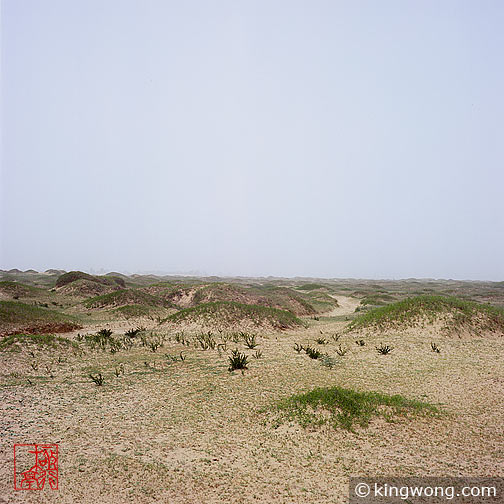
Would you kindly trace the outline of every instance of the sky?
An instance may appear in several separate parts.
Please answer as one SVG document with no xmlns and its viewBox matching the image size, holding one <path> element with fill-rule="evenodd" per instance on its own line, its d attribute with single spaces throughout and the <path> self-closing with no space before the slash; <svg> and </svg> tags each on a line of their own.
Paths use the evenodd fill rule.
<svg viewBox="0 0 504 504">
<path fill-rule="evenodd" d="M 504 281 L 504 3 L 500 1 L 325 0 L 187 0 L 1 0 L 1 116 L 0 267 L 43 270 L 50 268 L 136 272 L 198 273 L 216 275 L 352 278 L 441 278 Z"/>
</svg>

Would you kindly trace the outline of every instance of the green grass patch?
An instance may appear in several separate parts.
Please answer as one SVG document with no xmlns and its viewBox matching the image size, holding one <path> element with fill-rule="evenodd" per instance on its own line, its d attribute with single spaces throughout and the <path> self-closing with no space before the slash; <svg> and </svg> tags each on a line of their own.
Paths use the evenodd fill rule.
<svg viewBox="0 0 504 504">
<path fill-rule="evenodd" d="M 10 324 L 42 322 L 69 322 L 73 320 L 71 317 L 49 309 L 14 301 L 0 301 L 0 323 Z"/>
<path fill-rule="evenodd" d="M 342 428 L 354 432 L 354 426 L 367 427 L 372 417 L 381 417 L 390 422 L 398 418 L 403 418 L 415 415 L 433 416 L 440 414 L 440 410 L 434 405 L 416 400 L 408 399 L 400 395 L 389 395 L 376 392 L 363 392 L 337 387 L 318 388 L 306 393 L 294 395 L 278 403 L 278 408 L 288 419 L 297 421 L 304 427 L 329 424 L 336 428 Z"/>
<path fill-rule="evenodd" d="M 50 334 L 15 334 L 3 338 L 0 342 L 0 351 L 5 351 L 9 350 L 16 351 L 20 351 L 21 347 L 25 345 L 29 346 L 30 345 L 42 346 L 56 348 L 59 346 L 72 347 L 78 347 L 77 343 L 72 341 L 67 338 Z"/>
<path fill-rule="evenodd" d="M 385 305 L 396 300 L 396 298 L 389 294 L 373 294 L 367 296 L 361 300 L 361 305 L 371 305 L 376 306 Z"/>
<path fill-rule="evenodd" d="M 49 309 L 14 301 L 0 301 L 0 334 L 7 335 L 19 333 L 42 334 L 46 334 L 58 332 L 68 332 L 81 327 L 77 322 L 75 318 Z"/>
<path fill-rule="evenodd" d="M 449 314 L 453 316 L 450 322 L 450 329 L 456 329 L 464 326 L 480 330 L 504 331 L 504 310 L 493 306 L 460 299 L 455 297 L 428 295 L 424 295 L 407 299 L 371 310 L 352 321 L 347 330 L 355 330 L 367 328 L 385 328 L 402 326 L 403 327 L 413 326 L 425 318 L 432 322 L 441 315 Z"/>
<path fill-rule="evenodd" d="M 304 325 L 302 321 L 289 311 L 256 305 L 243 304 L 234 302 L 223 301 L 206 303 L 190 308 L 182 310 L 166 318 L 164 321 L 175 323 L 196 321 L 211 322 L 220 322 L 226 324 L 233 324 L 245 320 L 252 321 L 255 325 L 259 326 L 265 323 L 279 329 L 284 329 Z"/>
</svg>

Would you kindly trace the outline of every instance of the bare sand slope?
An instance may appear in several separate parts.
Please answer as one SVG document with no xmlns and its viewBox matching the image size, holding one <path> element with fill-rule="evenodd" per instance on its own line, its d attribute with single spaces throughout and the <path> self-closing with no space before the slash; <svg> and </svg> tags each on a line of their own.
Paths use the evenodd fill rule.
<svg viewBox="0 0 504 504">
<path fill-rule="evenodd" d="M 322 314 L 329 317 L 353 314 L 355 310 L 360 304 L 360 300 L 347 296 L 340 296 L 333 295 L 330 296 L 337 300 L 338 306 L 329 312 Z"/>
</svg>

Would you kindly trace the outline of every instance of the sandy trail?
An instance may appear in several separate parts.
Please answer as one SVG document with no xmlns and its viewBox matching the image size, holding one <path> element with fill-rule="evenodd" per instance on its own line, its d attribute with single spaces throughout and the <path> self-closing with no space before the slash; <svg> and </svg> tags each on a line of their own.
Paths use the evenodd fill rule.
<svg viewBox="0 0 504 504">
<path fill-rule="evenodd" d="M 360 300 L 351 297 L 345 296 L 337 296 L 333 295 L 332 297 L 338 301 L 338 306 L 332 310 L 328 312 L 323 314 L 323 316 L 329 317 L 345 315 L 354 314 L 356 307 L 360 305 Z"/>
</svg>

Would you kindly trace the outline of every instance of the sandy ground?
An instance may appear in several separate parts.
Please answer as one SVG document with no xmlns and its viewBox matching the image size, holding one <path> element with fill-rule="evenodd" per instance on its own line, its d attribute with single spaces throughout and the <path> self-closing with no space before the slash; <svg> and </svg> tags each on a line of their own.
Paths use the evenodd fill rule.
<svg viewBox="0 0 504 504">
<path fill-rule="evenodd" d="M 263 334 L 258 339 L 262 357 L 256 360 L 242 344 L 228 344 L 228 350 L 237 346 L 250 356 L 249 371 L 228 373 L 227 354 L 186 347 L 171 340 L 155 353 L 141 346 L 114 354 L 88 350 L 82 355 L 67 350 L 12 353 L 0 353 L 0 432 L 0 502 L 117 503 L 343 503 L 347 501 L 349 477 L 385 475 L 422 476 L 504 476 L 504 340 L 477 338 L 468 340 L 438 336 L 441 354 L 434 354 L 423 332 L 367 336 L 364 348 L 355 345 L 353 335 L 344 334 L 338 342 L 318 346 L 333 357 L 338 344 L 350 349 L 332 370 L 293 350 L 294 343 L 314 344 L 316 337 L 341 332 L 344 322 L 310 321 L 310 328 L 281 334 Z M 375 419 L 368 428 L 353 433 L 328 427 L 304 429 L 294 423 L 276 424 L 275 402 L 294 393 L 331 385 L 403 395 L 440 404 L 447 414 L 438 419 L 419 418 L 390 423 Z M 13 492 L 13 443 L 46 442 L 59 443 L 60 490 L 35 492 Z M 338 296 L 340 307 L 329 316 L 353 313 L 357 300 Z M 97 388 L 86 375 L 99 369 L 105 375 L 105 385 Z M 391 355 L 379 356 L 374 347 L 383 342 L 396 347 Z M 186 361 L 170 362 L 163 354 L 177 355 L 183 350 Z M 126 373 L 116 378 L 113 370 L 122 363 Z M 44 371 L 47 365 L 52 371 L 53 379 Z M 37 361 L 37 372 L 30 366 Z"/>
<path fill-rule="evenodd" d="M 338 304 L 334 309 L 328 312 L 323 315 L 327 317 L 332 317 L 344 315 L 349 315 L 354 313 L 356 308 L 360 305 L 360 300 L 355 298 L 344 296 L 340 296 L 332 295 L 332 297 L 337 300 Z"/>
</svg>

